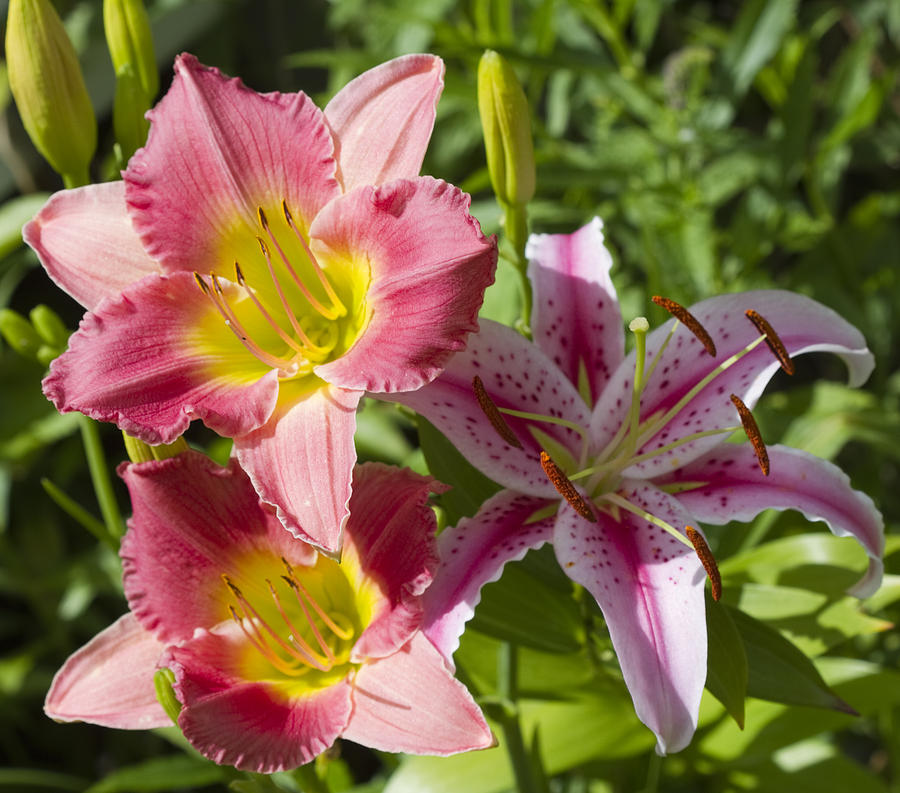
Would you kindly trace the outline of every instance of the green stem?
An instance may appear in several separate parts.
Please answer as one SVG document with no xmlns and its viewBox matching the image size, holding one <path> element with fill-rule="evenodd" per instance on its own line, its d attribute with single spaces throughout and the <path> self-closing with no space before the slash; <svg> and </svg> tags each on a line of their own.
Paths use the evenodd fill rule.
<svg viewBox="0 0 900 793">
<path fill-rule="evenodd" d="M 328 785 L 323 778 L 319 775 L 316 761 L 302 766 L 296 769 L 293 774 L 300 783 L 304 793 L 331 793 Z"/>
<path fill-rule="evenodd" d="M 525 254 L 528 231 L 527 213 L 525 205 L 510 205 L 500 202 L 503 210 L 503 225 L 505 234 L 512 247 L 515 254 L 515 267 L 518 275 L 522 302 L 521 316 L 517 329 L 527 337 L 531 336 L 530 325 L 532 306 L 532 288 L 527 276 L 528 263 Z"/>
<path fill-rule="evenodd" d="M 117 544 L 123 533 L 123 520 L 117 503 L 96 422 L 81 414 L 79 422 L 84 448 L 92 481 L 102 516 L 109 535 Z"/>
<path fill-rule="evenodd" d="M 499 721 L 503 734 L 505 747 L 511 763 L 516 783 L 516 788 L 519 793 L 539 793 L 540 789 L 534 777 L 532 762 L 524 742 L 519 717 L 517 702 L 517 694 L 518 682 L 517 649 L 515 645 L 509 642 L 503 642 L 498 653 L 498 692 L 504 703 Z"/>
<path fill-rule="evenodd" d="M 70 189 L 86 185 L 90 182 L 90 177 L 86 166 L 84 170 L 78 173 L 71 173 L 60 174 L 65 188 Z"/>
<path fill-rule="evenodd" d="M 92 534 L 100 541 L 106 544 L 114 551 L 118 552 L 118 542 L 112 537 L 108 533 L 105 525 L 47 478 L 41 478 L 41 484 L 45 491 L 58 506 Z"/>
</svg>

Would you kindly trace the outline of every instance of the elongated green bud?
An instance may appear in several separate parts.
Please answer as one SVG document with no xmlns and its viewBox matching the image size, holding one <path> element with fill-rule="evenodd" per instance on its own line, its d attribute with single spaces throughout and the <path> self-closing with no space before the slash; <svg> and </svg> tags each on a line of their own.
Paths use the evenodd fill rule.
<svg viewBox="0 0 900 793">
<path fill-rule="evenodd" d="M 189 447 L 184 437 L 180 437 L 171 443 L 152 446 L 134 437 L 123 431 L 123 439 L 127 454 L 132 462 L 139 463 L 165 459 L 176 456 L 182 452 L 187 451 Z"/>
<path fill-rule="evenodd" d="M 480 61 L 478 71 L 478 104 L 484 135 L 488 169 L 494 191 L 502 204 L 513 206 L 525 205 L 532 197 L 535 189 L 535 168 L 528 102 L 514 72 L 507 62 L 496 52 L 487 49 Z"/>
<path fill-rule="evenodd" d="M 175 675 L 170 669 L 166 668 L 157 669 L 154 675 L 154 686 L 157 699 L 171 720 L 176 723 L 182 707 L 174 692 L 173 684 L 175 681 Z"/>
<path fill-rule="evenodd" d="M 35 359 L 43 344 L 42 340 L 33 326 L 26 318 L 13 309 L 3 308 L 0 312 L 0 334 L 11 348 L 24 357 Z"/>
<path fill-rule="evenodd" d="M 89 182 L 88 167 L 97 145 L 97 124 L 76 53 L 60 19 L 49 0 L 10 0 L 5 44 L 10 86 L 25 128 L 35 146 L 70 187 Z"/>
<path fill-rule="evenodd" d="M 158 92 L 159 84 L 150 24 L 146 10 L 141 0 L 104 0 L 103 15 L 106 39 L 115 72 L 119 76 L 123 67 L 130 67 L 147 102 L 152 102 Z"/>
<path fill-rule="evenodd" d="M 30 310 L 29 317 L 35 330 L 46 345 L 54 347 L 58 350 L 58 354 L 66 348 L 70 332 L 58 315 L 50 308 L 42 303 Z"/>
<path fill-rule="evenodd" d="M 150 102 L 139 82 L 131 65 L 123 66 L 118 70 L 113 108 L 113 124 L 116 139 L 119 145 L 122 164 L 126 163 L 138 148 L 145 144 L 149 130 L 149 122 L 144 115 L 149 108 Z"/>
</svg>

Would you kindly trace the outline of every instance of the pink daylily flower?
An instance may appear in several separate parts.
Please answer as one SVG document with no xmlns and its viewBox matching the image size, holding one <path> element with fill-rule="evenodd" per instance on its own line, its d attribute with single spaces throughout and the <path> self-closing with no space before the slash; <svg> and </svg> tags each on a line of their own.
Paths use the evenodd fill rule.
<svg viewBox="0 0 900 793">
<path fill-rule="evenodd" d="M 647 335 L 643 373 L 636 370 L 636 351 L 624 356 L 622 318 L 609 273 L 612 261 L 603 243 L 602 224 L 597 219 L 571 235 L 534 235 L 528 244 L 529 275 L 534 287 L 533 343 L 507 327 L 487 322 L 438 379 L 418 392 L 393 396 L 429 419 L 483 472 L 507 488 L 490 499 L 475 516 L 442 533 L 439 542 L 445 564 L 427 596 L 425 633 L 449 656 L 455 649 L 462 624 L 472 616 L 482 585 L 500 576 L 504 564 L 551 540 L 563 571 L 593 594 L 602 611 L 639 717 L 657 736 L 657 752 L 676 752 L 688 744 L 696 727 L 700 698 L 706 677 L 705 570 L 699 556 L 709 556 L 700 533 L 693 534 L 698 546 L 687 540 L 687 527 L 749 520 L 766 508 L 800 510 L 809 520 L 823 520 L 836 535 L 854 537 L 871 557 L 868 572 L 852 591 L 861 597 L 873 592 L 881 582 L 884 535 L 882 518 L 869 497 L 852 489 L 848 477 L 832 464 L 783 445 L 768 448 L 770 475 L 766 476 L 752 444 L 724 442 L 741 424 L 731 394 L 751 408 L 780 364 L 744 311 L 753 309 L 770 323 L 791 355 L 817 351 L 834 352 L 847 363 L 851 385 L 861 385 L 874 365 L 861 334 L 831 310 L 808 298 L 782 291 L 758 291 L 710 298 L 689 309 L 716 343 L 713 355 L 685 325 L 673 320 Z M 472 388 L 476 375 L 484 385 L 481 405 Z"/>
<path fill-rule="evenodd" d="M 199 453 L 187 452 L 167 460 L 121 467 L 135 510 L 121 548 L 129 612 L 70 657 L 54 679 L 45 704 L 46 714 L 59 721 L 81 720 L 119 728 L 148 728 L 172 724 L 155 697 L 153 679 L 157 667 L 167 667 L 175 674 L 174 692 L 183 705 L 177 722 L 191 744 L 212 761 L 266 774 L 304 764 L 329 747 L 339 736 L 385 751 L 445 755 L 494 745 L 493 736 L 471 695 L 453 676 L 449 663 L 422 634 L 423 597 L 437 563 L 434 546 L 435 518 L 427 502 L 429 490 L 442 489 L 438 482 L 411 472 L 373 463 L 357 466 L 341 564 L 285 532 L 271 510 L 260 504 L 250 481 L 234 460 L 223 469 Z"/>
<path fill-rule="evenodd" d="M 496 247 L 468 212 L 469 197 L 443 181 L 418 176 L 443 83 L 443 63 L 433 55 L 408 55 L 380 65 L 350 82 L 321 112 L 305 94 L 258 94 L 185 54 L 176 59 L 173 86 L 149 116 L 152 123 L 147 145 L 132 157 L 122 181 L 57 192 L 23 232 L 52 278 L 89 310 L 65 353 L 52 365 L 43 389 L 60 411 L 78 410 L 152 444 L 171 442 L 197 417 L 220 435 L 234 438 L 236 454 L 263 500 L 277 507 L 279 518 L 295 535 L 333 553 L 340 549 L 354 461 L 355 410 L 363 393 L 414 390 L 434 378 L 477 326 L 477 313 L 496 266 Z"/>
</svg>

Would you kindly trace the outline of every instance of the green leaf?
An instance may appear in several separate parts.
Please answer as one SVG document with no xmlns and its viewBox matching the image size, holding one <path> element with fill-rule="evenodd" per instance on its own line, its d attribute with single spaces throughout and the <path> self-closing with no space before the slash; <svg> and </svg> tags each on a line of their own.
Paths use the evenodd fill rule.
<svg viewBox="0 0 900 793">
<path fill-rule="evenodd" d="M 65 790 L 80 791 L 84 790 L 85 780 L 66 774 L 38 769 L 26 768 L 0 768 L 0 789 L 8 788 L 15 791 L 21 791 L 25 788 L 37 787 L 42 788 L 49 788 L 55 790 Z"/>
<path fill-rule="evenodd" d="M 4 257 L 23 244 L 21 232 L 22 226 L 29 221 L 46 202 L 50 194 L 41 192 L 20 196 L 9 200 L 0 205 L 0 258 Z"/>
<path fill-rule="evenodd" d="M 486 500 L 500 490 L 500 486 L 490 480 L 473 467 L 440 431 L 422 417 L 418 417 L 417 422 L 420 442 L 429 470 L 434 477 L 451 486 L 451 490 L 441 495 L 438 501 L 447 513 L 447 522 L 451 525 L 455 524 L 460 518 L 474 515 Z"/>
<path fill-rule="evenodd" d="M 748 679 L 748 665 L 747 656 L 741 636 L 736 627 L 728 609 L 713 601 L 707 593 L 706 603 L 708 642 L 708 669 L 706 687 L 722 704 L 738 725 L 743 728 Z"/>
<path fill-rule="evenodd" d="M 749 670 L 747 691 L 750 696 L 781 703 L 831 709 L 847 713 L 856 713 L 851 707 L 830 690 L 811 661 L 777 631 L 741 611 L 721 604 L 725 608 L 730 610 L 733 621 L 740 634 L 746 650 Z"/>
<path fill-rule="evenodd" d="M 225 781 L 231 776 L 228 770 L 204 759 L 185 755 L 174 755 L 152 759 L 145 762 L 116 770 L 99 782 L 89 788 L 85 793 L 148 793 L 179 789 L 194 786 L 201 787 Z"/>
</svg>

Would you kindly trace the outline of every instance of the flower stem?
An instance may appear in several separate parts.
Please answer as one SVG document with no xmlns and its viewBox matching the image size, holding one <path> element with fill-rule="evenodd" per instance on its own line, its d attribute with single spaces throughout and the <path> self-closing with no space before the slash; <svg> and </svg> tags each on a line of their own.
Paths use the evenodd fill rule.
<svg viewBox="0 0 900 793">
<path fill-rule="evenodd" d="M 92 481 L 106 529 L 112 539 L 117 543 L 123 534 L 123 521 L 116 499 L 104 454 L 96 422 L 84 415 L 80 415 L 79 422 L 84 448 Z"/>
<path fill-rule="evenodd" d="M 517 647 L 510 642 L 505 642 L 500 645 L 498 656 L 498 692 L 504 703 L 498 714 L 504 738 L 504 744 L 511 763 L 516 783 L 516 790 L 520 793 L 540 793 L 540 788 L 535 779 L 532 761 L 525 745 L 520 724 L 517 700 L 517 671 Z"/>
</svg>

